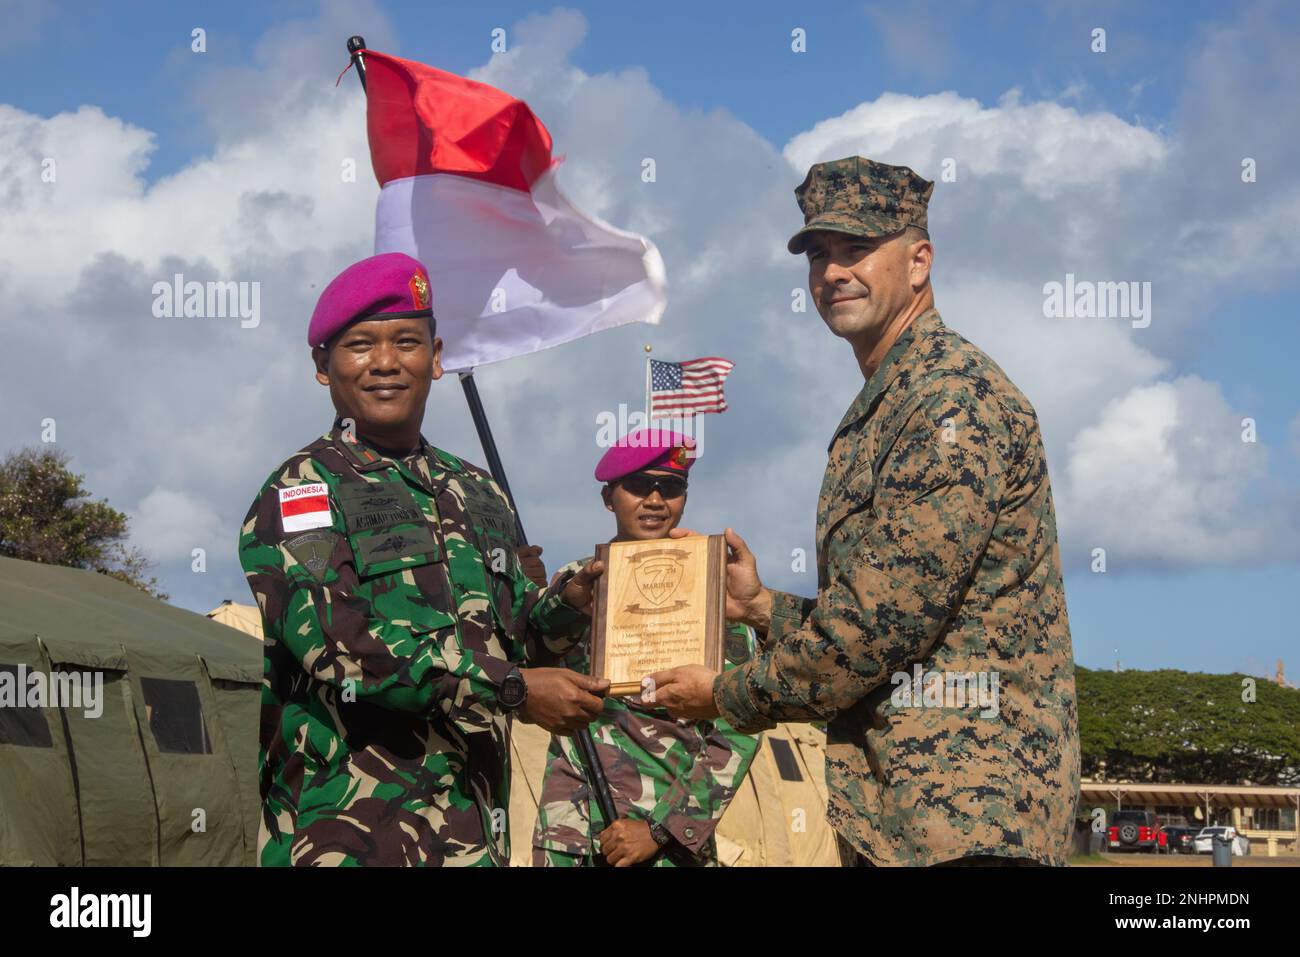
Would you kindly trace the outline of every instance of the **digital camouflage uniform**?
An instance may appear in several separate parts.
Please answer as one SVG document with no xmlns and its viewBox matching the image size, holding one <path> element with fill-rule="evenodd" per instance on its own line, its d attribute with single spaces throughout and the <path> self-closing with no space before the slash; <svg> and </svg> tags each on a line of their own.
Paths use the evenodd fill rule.
<svg viewBox="0 0 1300 957">
<path fill-rule="evenodd" d="M 1054 865 L 1067 862 L 1079 787 L 1079 743 L 1072 654 L 1046 460 L 1033 408 L 991 359 L 946 326 L 933 308 L 912 321 L 860 393 L 836 431 L 819 500 L 817 526 L 818 595 L 814 601 L 775 591 L 770 629 L 758 659 L 719 677 L 714 691 L 723 715 L 740 730 L 754 731 L 784 721 L 827 719 L 828 818 L 840 834 L 873 864 L 930 864 L 974 854 L 1029 857 Z M 916 661 L 927 671 L 998 674 L 1000 707 L 991 718 L 972 707 L 921 707 L 890 702 L 897 672 L 912 673 Z"/>
<path fill-rule="evenodd" d="M 718 864 L 714 830 L 748 770 L 761 739 L 734 731 L 725 721 L 677 722 L 662 709 L 641 705 L 638 699 L 607 697 L 601 715 L 589 725 L 618 813 L 631 819 L 660 822 L 675 840 L 653 858 L 653 866 L 709 866 Z M 607 827 L 597 802 L 591 802 L 583 759 L 572 737 L 552 736 L 539 800 L 537 824 L 533 836 L 533 866 L 579 866 L 592 864 L 591 839 Z M 726 641 L 727 669 L 752 657 L 756 649 L 752 630 L 739 624 L 729 626 Z M 589 628 L 565 659 L 565 666 L 586 675 L 590 671 Z M 568 575 L 587 563 L 588 559 L 565 566 L 560 573 Z"/>
<path fill-rule="evenodd" d="M 262 613 L 265 641 L 260 758 L 262 809 L 258 856 L 260 864 L 447 865 L 502 864 L 508 861 L 509 718 L 496 701 L 498 687 L 513 664 L 555 665 L 579 637 L 588 620 L 559 597 L 565 581 L 543 592 L 524 577 L 515 554 L 515 519 L 506 498 L 487 473 L 421 441 L 421 450 L 398 461 L 352 439 L 336 424 L 332 431 L 289 458 L 268 480 L 246 517 L 240 541 L 240 560 Z M 319 483 L 329 502 L 319 528 L 285 532 L 293 507 L 281 501 Z"/>
<path fill-rule="evenodd" d="M 1058 866 L 1067 863 L 1079 790 L 1079 739 L 1072 653 L 1047 464 L 1034 408 L 997 365 L 928 309 L 904 331 L 854 401 L 833 436 L 817 511 L 817 599 L 775 592 L 770 626 L 757 659 L 718 677 L 714 692 L 722 714 L 739 730 L 754 731 L 784 721 L 827 719 L 828 818 L 842 838 L 871 864 L 931 864 L 974 855 L 1027 858 Z M 801 191 L 822 181 L 868 180 L 865 193 L 825 191 L 805 206 L 806 224 L 855 206 L 873 189 L 901 193 L 889 231 L 917 218 L 906 206 L 927 200 L 932 185 L 914 175 L 899 187 L 897 169 L 855 158 L 814 167 Z M 926 672 L 998 676 L 1000 701 L 993 717 L 951 698 L 940 705 L 890 700 L 918 661 Z M 857 220 L 871 230 L 873 202 Z"/>
</svg>

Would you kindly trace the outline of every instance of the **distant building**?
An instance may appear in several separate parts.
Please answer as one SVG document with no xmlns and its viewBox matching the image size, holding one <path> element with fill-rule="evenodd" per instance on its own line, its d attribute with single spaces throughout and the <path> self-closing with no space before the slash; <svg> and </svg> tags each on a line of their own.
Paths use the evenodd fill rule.
<svg viewBox="0 0 1300 957">
<path fill-rule="evenodd" d="M 1152 810 L 1162 826 L 1183 825 L 1195 826 L 1230 825 L 1250 840 L 1252 854 L 1300 854 L 1300 787 L 1283 787 L 1193 784 L 1164 784 L 1145 782 L 1099 782 L 1085 778 L 1081 784 L 1080 809 L 1083 814 L 1095 807 Z"/>
</svg>

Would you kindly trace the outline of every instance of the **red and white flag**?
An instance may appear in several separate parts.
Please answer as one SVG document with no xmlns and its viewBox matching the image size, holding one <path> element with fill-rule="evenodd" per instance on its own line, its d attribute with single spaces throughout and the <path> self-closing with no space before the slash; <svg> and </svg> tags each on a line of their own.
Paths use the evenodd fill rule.
<svg viewBox="0 0 1300 957">
<path fill-rule="evenodd" d="M 550 134 L 524 102 L 490 86 L 422 64 L 366 50 L 367 118 L 372 163 L 381 188 L 376 217 L 375 253 L 403 252 L 423 262 L 429 273 L 433 308 L 444 343 L 442 365 L 454 372 L 536 351 L 634 321 L 657 323 L 666 305 L 664 265 L 656 247 L 642 236 L 616 229 L 576 209 L 558 188 Z"/>
<path fill-rule="evenodd" d="M 696 414 L 727 411 L 727 407 L 724 394 L 724 380 L 734 367 L 733 361 L 718 357 L 704 357 L 678 363 L 650 360 L 649 381 L 649 419 L 690 417 Z"/>
<path fill-rule="evenodd" d="M 328 487 L 322 483 L 309 483 L 279 489 L 279 502 L 282 525 L 282 531 L 287 534 L 305 531 L 310 529 L 330 526 L 332 521 L 328 498 Z"/>
</svg>

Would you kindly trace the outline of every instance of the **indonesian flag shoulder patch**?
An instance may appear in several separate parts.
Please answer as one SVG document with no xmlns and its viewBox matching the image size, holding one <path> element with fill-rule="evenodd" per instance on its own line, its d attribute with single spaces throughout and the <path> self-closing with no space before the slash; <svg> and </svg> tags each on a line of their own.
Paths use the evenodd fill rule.
<svg viewBox="0 0 1300 957">
<path fill-rule="evenodd" d="M 308 483 L 278 490 L 281 519 L 284 533 L 289 534 L 332 525 L 327 485 L 323 483 Z"/>
</svg>

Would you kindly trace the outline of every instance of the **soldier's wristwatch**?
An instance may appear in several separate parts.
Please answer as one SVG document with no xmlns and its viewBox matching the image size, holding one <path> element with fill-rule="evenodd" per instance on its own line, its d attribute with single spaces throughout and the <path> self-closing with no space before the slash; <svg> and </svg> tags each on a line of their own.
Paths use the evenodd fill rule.
<svg viewBox="0 0 1300 957">
<path fill-rule="evenodd" d="M 650 834 L 658 846 L 662 848 L 668 845 L 673 839 L 671 833 L 666 829 L 662 823 L 651 821 L 649 825 Z"/>
<path fill-rule="evenodd" d="M 498 696 L 498 700 L 503 708 L 508 711 L 513 711 L 520 707 L 526 700 L 528 692 L 527 683 L 516 665 L 503 679 Z"/>
</svg>

